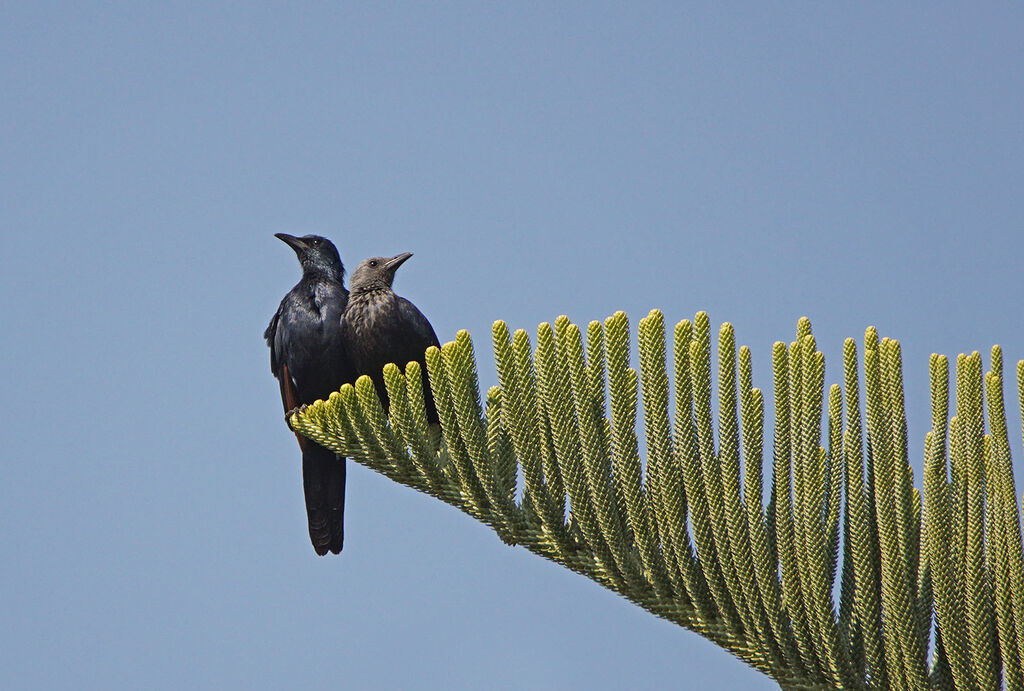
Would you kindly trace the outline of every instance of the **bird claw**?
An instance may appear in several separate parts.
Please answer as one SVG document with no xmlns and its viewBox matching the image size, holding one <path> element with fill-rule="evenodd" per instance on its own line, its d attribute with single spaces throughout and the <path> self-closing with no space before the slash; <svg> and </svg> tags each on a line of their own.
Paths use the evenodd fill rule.
<svg viewBox="0 0 1024 691">
<path fill-rule="evenodd" d="M 308 404 L 303 404 L 290 410 L 285 413 L 285 418 L 286 422 L 290 419 L 292 415 L 303 412 L 308 408 Z"/>
</svg>

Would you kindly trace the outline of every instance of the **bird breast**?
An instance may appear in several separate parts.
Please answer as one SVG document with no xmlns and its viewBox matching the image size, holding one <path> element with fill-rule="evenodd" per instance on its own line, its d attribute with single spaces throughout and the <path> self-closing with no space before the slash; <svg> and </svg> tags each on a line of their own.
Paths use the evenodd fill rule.
<svg viewBox="0 0 1024 691">
<path fill-rule="evenodd" d="M 350 354 L 359 361 L 377 354 L 382 343 L 386 343 L 390 338 L 394 325 L 397 303 L 395 295 L 390 291 L 371 291 L 351 297 L 344 316 L 342 328 Z"/>
</svg>

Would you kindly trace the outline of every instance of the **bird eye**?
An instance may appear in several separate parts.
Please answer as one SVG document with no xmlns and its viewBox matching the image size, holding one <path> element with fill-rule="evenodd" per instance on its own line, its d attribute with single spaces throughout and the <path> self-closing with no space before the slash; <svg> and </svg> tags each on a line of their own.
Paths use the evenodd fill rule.
<svg viewBox="0 0 1024 691">
<path fill-rule="evenodd" d="M 319 238 L 316 238 L 312 240 L 312 244 L 315 246 L 319 246 L 321 242 Z"/>
<path fill-rule="evenodd" d="M 379 263 L 375 260 L 371 260 L 369 263 L 371 267 L 376 267 L 378 264 Z"/>
</svg>

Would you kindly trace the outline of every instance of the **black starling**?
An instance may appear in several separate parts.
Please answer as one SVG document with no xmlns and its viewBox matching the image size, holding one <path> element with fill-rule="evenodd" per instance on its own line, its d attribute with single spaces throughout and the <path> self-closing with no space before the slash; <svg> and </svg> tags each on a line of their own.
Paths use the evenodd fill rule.
<svg viewBox="0 0 1024 691">
<path fill-rule="evenodd" d="M 341 334 L 341 321 L 349 295 L 343 284 L 344 268 L 335 246 L 325 238 L 313 234 L 299 238 L 279 232 L 277 236 L 295 251 L 303 270 L 302 278 L 282 300 L 264 335 L 271 352 L 271 371 L 279 381 L 283 405 L 286 413 L 304 404 L 327 398 L 329 394 L 355 379 L 353 368 L 345 352 Z M 317 554 L 339 553 L 343 546 L 343 527 L 346 473 L 345 459 L 297 434 L 303 460 L 303 482 L 310 538 Z"/>
</svg>

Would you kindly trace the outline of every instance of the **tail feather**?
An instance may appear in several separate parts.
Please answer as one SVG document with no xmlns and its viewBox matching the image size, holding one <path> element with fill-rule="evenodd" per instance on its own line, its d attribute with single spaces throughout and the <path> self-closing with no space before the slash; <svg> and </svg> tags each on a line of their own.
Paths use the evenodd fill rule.
<svg viewBox="0 0 1024 691">
<path fill-rule="evenodd" d="M 317 554 L 322 556 L 330 552 L 337 554 L 342 550 L 344 534 L 344 510 L 346 471 L 345 459 L 325 448 L 309 441 L 303 447 L 303 481 L 310 539 Z"/>
</svg>

